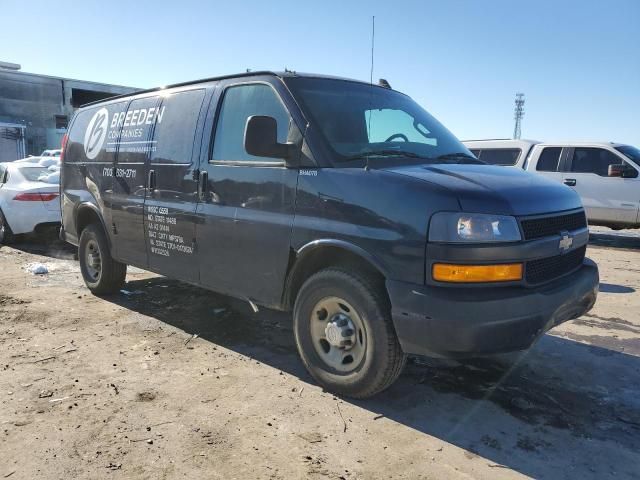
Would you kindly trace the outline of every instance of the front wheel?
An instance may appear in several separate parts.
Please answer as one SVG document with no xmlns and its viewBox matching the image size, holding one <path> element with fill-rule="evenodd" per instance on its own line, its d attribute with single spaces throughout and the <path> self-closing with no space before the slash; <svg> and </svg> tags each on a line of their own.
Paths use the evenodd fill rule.
<svg viewBox="0 0 640 480">
<path fill-rule="evenodd" d="M 95 224 L 91 224 L 82 231 L 80 238 L 78 253 L 81 271 L 84 280 L 87 287 L 96 295 L 116 293 L 124 286 L 126 274 L 126 264 L 118 262 L 112 258 L 110 254 L 106 237 L 101 226 Z"/>
<path fill-rule="evenodd" d="M 390 386 L 399 376 L 407 358 L 401 349 L 390 318 L 390 310 L 384 290 L 367 276 L 338 269 L 330 268 L 319 272 L 309 278 L 300 289 L 294 306 L 294 330 L 297 348 L 305 366 L 316 381 L 328 390 L 338 394 L 356 398 L 370 397 Z"/>
</svg>

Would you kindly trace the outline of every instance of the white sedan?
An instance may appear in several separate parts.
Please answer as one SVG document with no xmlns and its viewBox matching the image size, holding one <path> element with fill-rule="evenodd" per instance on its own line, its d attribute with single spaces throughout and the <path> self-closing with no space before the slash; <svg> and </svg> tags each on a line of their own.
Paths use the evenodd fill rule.
<svg viewBox="0 0 640 480">
<path fill-rule="evenodd" d="M 52 149 L 48 150 L 44 150 L 41 154 L 40 157 L 53 157 L 60 158 L 62 150 L 58 149 Z"/>
<path fill-rule="evenodd" d="M 38 227 L 54 226 L 60 224 L 59 183 L 59 177 L 58 172 L 52 172 L 47 167 L 32 163 L 0 163 L 0 243 L 10 243 L 16 235 L 33 232 Z"/>
</svg>

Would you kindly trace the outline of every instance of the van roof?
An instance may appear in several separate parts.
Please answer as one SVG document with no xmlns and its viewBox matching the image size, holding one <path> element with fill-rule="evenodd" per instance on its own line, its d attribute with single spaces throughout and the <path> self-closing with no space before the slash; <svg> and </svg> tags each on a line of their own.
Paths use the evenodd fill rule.
<svg viewBox="0 0 640 480">
<path fill-rule="evenodd" d="M 81 108 L 98 104 L 106 103 L 111 101 L 166 89 L 192 85 L 196 85 L 201 83 L 212 82 L 235 78 L 263 76 L 273 76 L 281 78 L 292 77 L 320 78 L 347 81 L 369 85 L 371 83 L 355 79 L 343 77 L 319 74 L 307 73 L 303 73 L 286 70 L 282 72 L 264 70 L 262 71 L 248 72 L 212 77 L 189 81 L 137 91 L 125 94 L 119 95 L 81 105 Z M 374 86 L 388 90 L 388 88 L 379 85 L 375 82 Z"/>
</svg>

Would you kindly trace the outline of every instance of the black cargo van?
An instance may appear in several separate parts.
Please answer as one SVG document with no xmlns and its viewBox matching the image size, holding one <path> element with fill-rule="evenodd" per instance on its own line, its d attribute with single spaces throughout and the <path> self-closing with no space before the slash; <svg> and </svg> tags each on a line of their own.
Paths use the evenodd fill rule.
<svg viewBox="0 0 640 480">
<path fill-rule="evenodd" d="M 569 188 L 520 170 L 489 166 L 477 160 L 450 132 L 407 96 L 388 87 L 344 79 L 286 73 L 257 72 L 191 82 L 115 98 L 81 108 L 74 117 L 64 146 L 61 188 L 63 239 L 79 247 L 81 271 L 88 288 L 96 294 L 116 293 L 124 283 L 128 264 L 272 308 L 293 311 L 295 338 L 301 358 L 313 377 L 329 390 L 356 398 L 370 396 L 390 385 L 400 375 L 407 353 L 457 358 L 526 349 L 549 328 L 587 312 L 595 302 L 598 285 L 598 267 L 584 256 L 589 232 L 579 197 Z"/>
</svg>

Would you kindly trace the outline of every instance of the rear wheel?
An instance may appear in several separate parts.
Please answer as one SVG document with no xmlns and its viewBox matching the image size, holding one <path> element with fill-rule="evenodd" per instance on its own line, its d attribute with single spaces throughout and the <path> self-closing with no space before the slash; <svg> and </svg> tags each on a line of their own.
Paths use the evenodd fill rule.
<svg viewBox="0 0 640 480">
<path fill-rule="evenodd" d="M 15 241 L 15 237 L 2 211 L 0 209 L 0 244 L 10 244 Z"/>
<path fill-rule="evenodd" d="M 335 393 L 356 398 L 369 397 L 385 389 L 393 383 L 401 372 L 407 358 L 401 349 L 390 318 L 390 310 L 384 290 L 365 275 L 331 268 L 315 274 L 304 283 L 298 294 L 294 309 L 294 330 L 298 351 L 310 374 L 326 389 Z"/>
<path fill-rule="evenodd" d="M 118 262 L 112 258 L 110 254 L 106 237 L 101 226 L 95 224 L 91 224 L 84 229 L 81 233 L 78 252 L 81 272 L 86 285 L 96 295 L 115 293 L 119 291 L 123 286 L 125 282 L 126 272 L 126 264 Z"/>
</svg>

